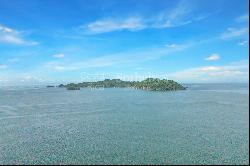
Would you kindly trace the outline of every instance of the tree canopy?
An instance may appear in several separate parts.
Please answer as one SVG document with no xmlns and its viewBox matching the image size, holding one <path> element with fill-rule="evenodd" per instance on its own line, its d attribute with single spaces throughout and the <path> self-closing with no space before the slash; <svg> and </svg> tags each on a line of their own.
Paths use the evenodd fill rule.
<svg viewBox="0 0 250 166">
<path fill-rule="evenodd" d="M 71 83 L 66 85 L 60 84 L 59 87 L 65 87 L 69 90 L 80 90 L 80 88 L 88 88 L 86 87 L 93 88 L 127 88 L 125 87 L 131 88 L 147 90 L 154 91 L 170 91 L 183 90 L 187 89 L 180 84 L 172 80 L 162 79 L 162 80 L 158 78 L 148 78 L 142 81 L 123 81 L 119 79 L 106 79 L 102 81 L 90 82 L 85 82 L 74 84 L 76 83 Z"/>
</svg>

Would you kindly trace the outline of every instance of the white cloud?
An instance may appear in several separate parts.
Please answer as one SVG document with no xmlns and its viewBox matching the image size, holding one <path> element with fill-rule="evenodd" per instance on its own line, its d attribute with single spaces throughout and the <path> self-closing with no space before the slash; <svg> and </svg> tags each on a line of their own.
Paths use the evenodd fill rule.
<svg viewBox="0 0 250 166">
<path fill-rule="evenodd" d="M 13 29 L 0 25 L 0 31 L 7 33 L 13 33 L 15 31 Z"/>
<path fill-rule="evenodd" d="M 200 67 L 199 70 L 202 71 L 206 72 L 213 71 L 217 71 L 221 70 L 221 67 L 213 66 L 208 66 L 204 67 Z"/>
<path fill-rule="evenodd" d="M 165 11 L 161 13 L 160 14 L 156 19 L 154 23 L 152 24 L 154 24 L 156 28 L 168 28 L 181 26 L 186 25 L 192 22 L 193 22 L 194 15 L 193 17 L 192 14 L 192 10 L 190 6 L 184 1 L 180 1 L 177 5 L 176 7 L 169 11 Z"/>
<path fill-rule="evenodd" d="M 213 54 L 206 58 L 205 60 L 210 61 L 216 61 L 220 59 L 220 58 L 219 54 L 215 53 L 216 54 Z"/>
<path fill-rule="evenodd" d="M 244 41 L 242 41 L 238 43 L 238 45 L 243 46 L 247 44 L 249 42 L 246 40 Z"/>
<path fill-rule="evenodd" d="M 110 55 L 105 55 L 100 57 L 82 60 L 80 60 L 72 62 L 62 62 L 57 61 L 49 62 L 45 64 L 45 68 L 57 70 L 66 70 L 70 71 L 89 68 L 98 68 L 114 66 L 119 66 L 123 64 L 141 63 L 141 62 L 153 60 L 169 55 L 172 53 L 184 50 L 185 49 L 191 47 L 191 45 L 189 44 L 184 44 L 182 45 L 177 45 L 173 48 L 160 47 L 152 48 L 145 49 L 145 48 L 138 49 L 130 51 L 122 52 Z"/>
<path fill-rule="evenodd" d="M 25 81 L 26 80 L 30 80 L 34 78 L 33 77 L 29 75 L 27 75 L 23 77 Z"/>
<path fill-rule="evenodd" d="M 249 32 L 249 28 L 247 27 L 243 27 L 245 28 L 237 28 L 239 29 L 233 28 L 228 28 L 226 32 L 224 32 L 221 36 L 222 39 L 226 40 L 239 37 L 246 36 L 247 36 Z"/>
<path fill-rule="evenodd" d="M 176 48 L 178 46 L 175 44 L 166 44 L 165 46 L 168 48 Z"/>
<path fill-rule="evenodd" d="M 0 86 L 20 86 L 25 85 L 23 86 L 32 85 L 45 85 L 45 81 L 48 81 L 45 79 L 48 79 L 48 76 L 40 75 L 41 73 L 36 72 L 38 71 L 22 72 L 7 71 L 5 72 L 0 72 L 0 82 L 1 82 Z"/>
<path fill-rule="evenodd" d="M 60 53 L 61 54 L 56 54 L 52 56 L 55 58 L 64 58 L 66 56 L 64 54 Z"/>
<path fill-rule="evenodd" d="M 10 44 L 21 45 L 29 45 L 29 46 L 33 45 L 37 45 L 38 43 L 39 42 L 25 40 L 23 37 L 22 33 L 18 31 L 2 25 L 0 25 L 0 43 Z"/>
<path fill-rule="evenodd" d="M 143 16 L 137 17 L 139 16 L 124 18 L 104 18 L 93 22 L 86 25 L 80 26 L 80 29 L 82 29 L 86 32 L 90 34 L 106 33 L 108 32 L 125 30 L 132 31 L 136 31 L 148 28 L 171 28 L 175 27 L 182 26 L 195 22 L 200 21 L 208 17 L 212 13 L 202 14 L 194 14 L 192 8 L 188 2 L 184 1 L 180 1 L 175 8 L 171 9 L 173 10 L 164 11 L 157 13 L 153 16 L 149 17 Z"/>
<path fill-rule="evenodd" d="M 195 68 L 192 68 L 180 71 L 173 73 L 171 73 L 167 76 L 171 79 L 177 80 L 183 82 L 248 82 L 249 76 L 249 63 L 248 59 L 243 61 L 235 62 L 222 66 L 203 66 Z"/>
<path fill-rule="evenodd" d="M 5 69 L 9 66 L 3 64 L 0 64 L 0 69 Z"/>
<path fill-rule="evenodd" d="M 20 45 L 25 43 L 25 41 L 17 36 L 18 35 L 8 34 L 3 34 L 0 38 L 0 42 L 10 44 L 15 44 Z"/>
<path fill-rule="evenodd" d="M 213 13 L 201 14 L 193 14 L 193 9 L 187 3 L 183 3 L 182 0 L 177 6 L 177 7 L 172 10 L 163 12 L 157 17 L 153 18 L 152 25 L 149 25 L 149 27 L 156 28 L 171 28 L 188 25 L 189 24 L 203 20 L 210 16 Z"/>
<path fill-rule="evenodd" d="M 249 14 L 247 13 L 245 14 L 240 16 L 235 19 L 237 23 L 238 22 L 248 22 L 249 20 Z"/>
<path fill-rule="evenodd" d="M 124 19 L 120 19 L 108 18 L 96 21 L 85 26 L 80 27 L 84 29 L 88 32 L 91 33 L 103 33 L 107 32 L 124 30 L 135 31 L 142 29 L 145 27 L 141 19 L 136 17 L 129 17 L 131 18 Z"/>
<path fill-rule="evenodd" d="M 54 69 L 59 71 L 64 70 L 65 70 L 65 67 L 63 66 L 56 65 L 55 67 L 54 65 Z"/>
<path fill-rule="evenodd" d="M 43 80 L 44 79 L 37 77 L 39 76 L 35 76 L 28 73 L 23 73 L 25 74 L 21 74 L 16 77 L 19 78 L 20 82 L 24 84 L 31 84 L 29 83 L 33 84 L 37 84 L 42 82 Z"/>
</svg>

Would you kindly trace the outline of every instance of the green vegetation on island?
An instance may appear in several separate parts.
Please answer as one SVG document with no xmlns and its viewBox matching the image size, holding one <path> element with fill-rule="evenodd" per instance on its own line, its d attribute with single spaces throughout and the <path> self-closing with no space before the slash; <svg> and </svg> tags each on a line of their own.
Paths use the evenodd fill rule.
<svg viewBox="0 0 250 166">
<path fill-rule="evenodd" d="M 167 80 L 165 79 L 161 80 L 157 78 L 148 78 L 140 82 L 137 82 L 134 87 L 137 89 L 140 89 L 154 91 L 173 91 L 180 90 L 184 90 L 187 89 L 180 84 L 172 80 Z"/>
<path fill-rule="evenodd" d="M 102 81 L 90 82 L 85 82 L 74 84 L 76 83 L 72 83 L 65 85 L 62 84 L 57 87 L 64 87 L 68 89 L 69 90 L 80 90 L 80 88 L 132 88 L 145 90 L 154 91 L 170 91 L 183 90 L 187 89 L 180 84 L 172 80 L 153 78 L 148 78 L 142 81 L 123 81 L 119 79 L 106 79 Z"/>
<path fill-rule="evenodd" d="M 74 86 L 67 86 L 67 88 L 66 86 L 67 90 L 80 90 L 80 87 Z"/>
</svg>

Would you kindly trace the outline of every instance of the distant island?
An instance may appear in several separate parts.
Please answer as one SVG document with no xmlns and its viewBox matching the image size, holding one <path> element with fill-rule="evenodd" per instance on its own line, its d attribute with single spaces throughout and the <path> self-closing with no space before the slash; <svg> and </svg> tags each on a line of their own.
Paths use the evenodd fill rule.
<svg viewBox="0 0 250 166">
<path fill-rule="evenodd" d="M 54 88 L 56 86 L 49 85 L 45 87 L 49 88 Z"/>
<path fill-rule="evenodd" d="M 146 90 L 151 91 L 170 91 L 185 90 L 186 88 L 180 84 L 172 80 L 162 79 L 162 80 L 158 78 L 148 78 L 142 81 L 123 81 L 119 79 L 106 79 L 102 81 L 92 82 L 85 82 L 74 84 L 76 83 L 72 83 L 65 85 L 62 84 L 57 87 L 64 87 L 68 89 L 66 90 L 80 90 L 80 88 L 130 88 Z"/>
</svg>

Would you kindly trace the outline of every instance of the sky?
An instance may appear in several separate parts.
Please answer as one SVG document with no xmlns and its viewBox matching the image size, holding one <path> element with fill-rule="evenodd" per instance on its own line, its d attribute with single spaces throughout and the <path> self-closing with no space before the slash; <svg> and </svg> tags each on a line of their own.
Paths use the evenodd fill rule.
<svg viewBox="0 0 250 166">
<path fill-rule="evenodd" d="M 140 80 L 150 77 L 172 79 L 181 83 L 215 83 L 248 82 L 249 76 L 248 70 L 249 66 L 249 15 L 248 0 L 125 0 L 22 0 L 0 0 L 0 86 L 11 85 L 26 85 L 51 84 L 101 80 L 105 78 L 119 78 L 123 80 Z"/>
</svg>

